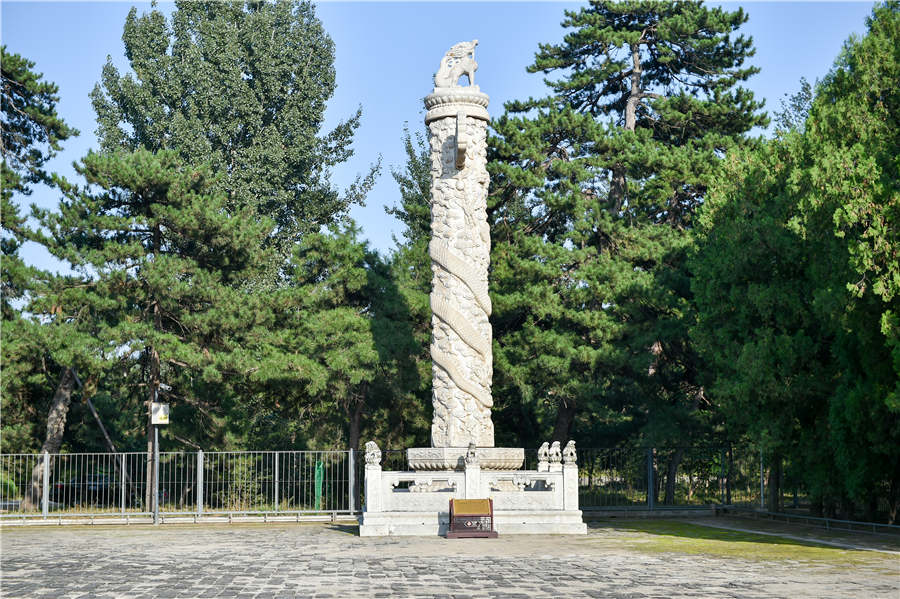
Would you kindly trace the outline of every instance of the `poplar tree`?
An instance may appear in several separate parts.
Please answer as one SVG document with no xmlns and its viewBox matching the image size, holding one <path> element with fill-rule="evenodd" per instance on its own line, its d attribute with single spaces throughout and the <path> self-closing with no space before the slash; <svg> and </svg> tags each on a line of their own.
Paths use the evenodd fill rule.
<svg viewBox="0 0 900 599">
<path fill-rule="evenodd" d="M 133 7 L 126 20 L 122 37 L 131 73 L 121 73 L 109 58 L 91 95 L 98 122 L 97 134 L 102 152 L 123 149 L 175 150 L 186 164 L 207 164 L 220 176 L 214 183 L 214 191 L 225 194 L 229 207 L 273 219 L 276 223 L 267 240 L 287 262 L 293 244 L 305 233 L 318 230 L 354 204 L 361 204 L 377 173 L 377 165 L 342 193 L 330 182 L 331 168 L 352 156 L 351 142 L 361 119 L 361 109 L 330 131 L 323 131 L 326 103 L 335 89 L 334 44 L 321 25 L 310 2 L 281 0 L 274 2 L 210 2 L 178 1 L 169 21 L 158 9 L 139 16 Z"/>
<path fill-rule="evenodd" d="M 692 317 L 689 277 L 684 264 L 695 213 L 726 151 L 748 143 L 747 132 L 768 122 L 753 94 L 740 85 L 758 70 L 744 63 L 753 54 L 752 39 L 733 33 L 748 19 L 741 9 L 732 12 L 691 2 L 595 2 L 577 11 L 567 11 L 562 26 L 568 30 L 560 44 L 542 44 L 529 71 L 559 76 L 545 79 L 551 96 L 506 104 L 507 112 L 493 123 L 498 136 L 492 141 L 492 217 L 495 224 L 494 272 L 502 271 L 502 260 L 512 260 L 510 267 L 538 277 L 528 289 L 516 288 L 513 276 L 504 285 L 498 280 L 494 302 L 500 351 L 494 355 L 502 380 L 556 409 L 555 440 L 569 437 L 577 413 L 585 416 L 577 429 L 601 431 L 607 443 L 617 440 L 604 426 L 627 414 L 623 435 L 642 430 L 646 442 L 671 442 L 704 432 L 706 425 L 697 419 L 707 403 L 697 379 L 697 357 L 686 336 Z M 675 482 L 671 466 L 682 458 L 672 455 L 669 480 Z M 531 348 L 527 355 L 516 355 L 523 343 Z M 541 359 L 556 363 L 539 366 Z"/>
</svg>

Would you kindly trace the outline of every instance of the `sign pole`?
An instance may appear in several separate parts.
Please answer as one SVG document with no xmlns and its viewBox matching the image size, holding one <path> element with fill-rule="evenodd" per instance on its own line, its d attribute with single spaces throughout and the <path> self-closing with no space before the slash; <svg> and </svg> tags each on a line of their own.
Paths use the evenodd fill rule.
<svg viewBox="0 0 900 599">
<path fill-rule="evenodd" d="M 158 525 L 160 521 L 159 512 L 159 473 L 160 463 L 159 440 L 159 425 L 169 424 L 169 405 L 164 403 L 159 403 L 154 401 L 151 405 L 151 423 L 153 427 L 153 453 L 152 457 L 153 465 L 153 481 L 152 479 L 153 493 L 152 505 L 153 511 L 153 523 Z"/>
<path fill-rule="evenodd" d="M 159 456 L 159 441 L 158 436 L 159 424 L 153 424 L 154 432 L 154 453 L 153 458 L 154 462 L 153 475 L 153 521 L 154 525 L 159 525 L 159 467 L 160 463 Z"/>
</svg>

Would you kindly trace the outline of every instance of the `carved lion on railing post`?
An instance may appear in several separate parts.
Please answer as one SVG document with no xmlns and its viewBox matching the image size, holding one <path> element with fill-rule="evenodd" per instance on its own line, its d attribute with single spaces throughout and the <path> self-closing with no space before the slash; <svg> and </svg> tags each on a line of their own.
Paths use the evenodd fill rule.
<svg viewBox="0 0 900 599">
<path fill-rule="evenodd" d="M 365 456 L 366 464 L 380 464 L 382 457 L 381 452 L 375 441 L 368 441 L 365 446 Z"/>
<path fill-rule="evenodd" d="M 570 440 L 564 448 L 563 447 L 562 454 L 563 462 L 568 464 L 572 464 L 576 463 L 577 458 L 574 440 Z"/>
</svg>

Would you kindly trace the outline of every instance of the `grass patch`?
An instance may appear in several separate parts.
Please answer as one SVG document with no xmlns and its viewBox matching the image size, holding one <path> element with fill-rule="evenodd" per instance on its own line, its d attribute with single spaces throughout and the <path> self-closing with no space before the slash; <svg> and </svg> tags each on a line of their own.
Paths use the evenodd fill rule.
<svg viewBox="0 0 900 599">
<path fill-rule="evenodd" d="M 760 561 L 796 562 L 836 565 L 866 565 L 885 569 L 893 574 L 900 574 L 900 558 L 894 555 L 860 550 L 838 548 L 809 541 L 708 527 L 690 523 L 668 520 L 617 520 L 593 524 L 592 528 L 610 531 L 625 548 L 641 552 L 704 555 Z"/>
</svg>

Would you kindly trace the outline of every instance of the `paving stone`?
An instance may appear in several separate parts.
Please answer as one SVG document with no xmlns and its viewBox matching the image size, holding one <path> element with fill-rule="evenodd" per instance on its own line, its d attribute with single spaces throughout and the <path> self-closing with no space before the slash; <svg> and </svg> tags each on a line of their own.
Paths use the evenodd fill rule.
<svg viewBox="0 0 900 599">
<path fill-rule="evenodd" d="M 643 552 L 617 548 L 614 529 L 591 529 L 586 537 L 538 536 L 509 536 L 498 539 L 362 538 L 346 534 L 345 526 L 269 524 L 265 525 L 188 525 L 42 528 L 6 527 L 0 530 L 0 596 L 11 599 L 39 597 L 67 598 L 86 597 L 279 599 L 283 598 L 408 597 L 443 599 L 522 599 L 538 597 L 607 598 L 633 599 L 723 597 L 754 599 L 767 597 L 834 598 L 855 597 L 897 599 L 900 595 L 900 560 L 878 562 L 879 566 L 840 566 L 796 561 L 764 562 L 714 556 Z"/>
</svg>

